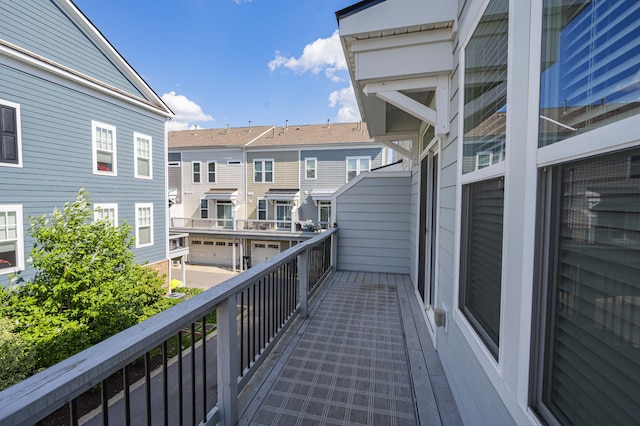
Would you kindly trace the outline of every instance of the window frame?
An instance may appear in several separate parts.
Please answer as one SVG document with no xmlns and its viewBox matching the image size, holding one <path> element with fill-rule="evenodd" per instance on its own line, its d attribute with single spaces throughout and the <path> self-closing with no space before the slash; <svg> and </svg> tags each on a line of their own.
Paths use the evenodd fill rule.
<svg viewBox="0 0 640 426">
<path fill-rule="evenodd" d="M 202 182 L 202 162 L 198 161 L 192 161 L 191 164 L 191 183 L 194 184 L 201 184 Z M 195 171 L 195 167 L 197 163 L 198 167 L 198 171 Z M 197 182 L 196 179 L 196 175 L 197 177 Z"/>
<path fill-rule="evenodd" d="M 362 173 L 371 171 L 372 161 L 371 156 L 348 156 L 345 158 L 346 178 L 346 182 L 349 182 L 354 179 Z M 349 180 L 349 160 L 356 160 L 356 173 L 354 177 Z M 368 160 L 369 166 L 367 170 L 361 169 L 361 160 Z"/>
<path fill-rule="evenodd" d="M 332 201 L 328 200 L 319 200 L 317 204 L 318 214 L 318 221 L 322 229 L 326 229 L 331 228 Z M 326 222 L 322 220 L 322 209 L 328 209 L 327 219 L 326 224 L 322 222 Z"/>
<path fill-rule="evenodd" d="M 275 163 L 274 159 L 254 159 L 252 163 L 253 163 L 253 183 L 275 183 Z M 271 180 L 266 180 L 266 174 L 268 173 L 266 170 L 266 163 L 271 163 Z M 260 176 L 261 174 L 261 180 L 256 180 L 256 176 L 258 172 L 256 170 L 256 162 L 261 164 Z"/>
<path fill-rule="evenodd" d="M 94 120 L 92 120 L 91 124 L 93 163 L 93 174 L 107 176 L 117 176 L 117 130 L 115 126 Z M 111 131 L 112 135 L 112 139 L 113 149 L 110 151 L 103 149 L 98 149 L 97 129 Z M 99 170 L 98 165 L 98 151 L 111 152 L 112 158 L 112 171 Z"/>
<path fill-rule="evenodd" d="M 16 148 L 17 162 L 10 162 L 0 161 L 0 167 L 15 167 L 19 168 L 23 167 L 22 156 L 22 144 L 21 121 L 21 105 L 17 103 L 2 99 L 0 99 L 0 106 L 4 106 L 15 110 L 15 131 L 16 145 L 15 150 Z M 0 120 L 2 119 L 0 116 Z M 1 126 L 0 129 L 1 132 Z"/>
<path fill-rule="evenodd" d="M 110 222 L 112 226 L 117 227 L 119 226 L 118 217 L 118 203 L 94 203 L 94 221 L 98 221 L 102 219 L 98 216 L 100 215 L 100 211 L 109 210 L 113 210 L 113 217 L 110 217 Z"/>
<path fill-rule="evenodd" d="M 216 161 L 209 161 L 205 164 L 207 164 L 207 168 L 206 172 L 207 178 L 207 183 L 216 183 L 217 175 L 217 166 Z M 214 167 L 214 169 L 212 173 L 210 169 L 211 165 L 215 166 Z M 211 180 L 211 175 L 213 172 L 213 180 Z"/>
<path fill-rule="evenodd" d="M 268 202 L 266 198 L 258 198 L 256 201 L 256 219 L 259 220 L 268 220 L 269 215 L 268 214 Z M 260 213 L 264 211 L 264 219 L 260 219 Z M 260 204 L 262 201 L 264 204 L 264 208 L 260 208 Z"/>
<path fill-rule="evenodd" d="M 154 217 L 153 203 L 135 203 L 135 226 L 136 248 L 140 248 L 152 246 L 154 245 Z M 146 243 L 140 243 L 140 229 L 149 227 L 150 233 L 150 241 Z M 141 220 L 140 211 L 142 209 L 149 209 L 149 224 L 141 226 L 140 221 Z"/>
<path fill-rule="evenodd" d="M 0 276 L 18 272 L 25 269 L 24 248 L 23 209 L 23 205 L 0 205 L 0 213 L 5 213 L 14 212 L 16 216 L 16 234 L 15 243 L 16 247 L 15 250 L 16 264 L 10 267 L 0 269 Z M 7 239 L 1 241 L 12 241 L 15 239 Z"/>
<path fill-rule="evenodd" d="M 304 161 L 305 169 L 305 180 L 317 180 L 317 157 L 305 157 Z M 313 162 L 313 166 L 314 167 L 310 168 L 308 163 L 309 161 Z M 312 171 L 314 176 L 310 177 L 309 176 L 309 172 Z"/>
<path fill-rule="evenodd" d="M 200 198 L 199 211 L 199 218 L 202 219 L 209 219 L 209 209 L 210 211 L 209 204 L 209 200 L 205 198 Z M 206 217 L 202 215 L 206 213 Z"/>
<path fill-rule="evenodd" d="M 135 132 L 133 133 L 134 159 L 134 174 L 135 178 L 144 179 L 153 179 L 153 147 L 153 141 L 151 136 L 141 133 Z M 148 142 L 148 157 L 144 157 L 139 155 L 139 149 L 138 144 L 140 140 Z M 149 171 L 148 175 L 144 175 L 140 174 L 139 167 L 138 163 L 140 159 L 148 161 L 148 169 Z"/>
</svg>

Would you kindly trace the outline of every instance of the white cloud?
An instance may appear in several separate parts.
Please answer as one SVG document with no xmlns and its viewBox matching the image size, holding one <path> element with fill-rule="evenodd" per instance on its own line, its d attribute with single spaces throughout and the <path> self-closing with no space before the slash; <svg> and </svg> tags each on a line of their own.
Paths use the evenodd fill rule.
<svg viewBox="0 0 640 426">
<path fill-rule="evenodd" d="M 174 112 L 175 116 L 168 124 L 168 130 L 182 130 L 194 127 L 189 123 L 196 122 L 203 122 L 215 120 L 211 115 L 205 114 L 200 106 L 183 95 L 179 95 L 174 91 L 162 95 L 161 98 L 169 107 Z"/>
<path fill-rule="evenodd" d="M 320 38 L 305 46 L 300 58 L 283 56 L 280 51 L 276 51 L 274 59 L 269 62 L 268 67 L 272 72 L 279 68 L 287 68 L 298 74 L 302 74 L 309 72 L 315 75 L 324 72 L 326 77 L 335 82 L 344 81 L 336 73 L 347 69 L 346 60 L 343 53 L 337 29 L 329 38 Z"/>
<path fill-rule="evenodd" d="M 360 121 L 361 119 L 354 92 L 353 86 L 351 84 L 350 86 L 333 92 L 329 95 L 329 105 L 331 108 L 340 107 L 336 116 L 336 122 L 353 122 Z"/>
</svg>

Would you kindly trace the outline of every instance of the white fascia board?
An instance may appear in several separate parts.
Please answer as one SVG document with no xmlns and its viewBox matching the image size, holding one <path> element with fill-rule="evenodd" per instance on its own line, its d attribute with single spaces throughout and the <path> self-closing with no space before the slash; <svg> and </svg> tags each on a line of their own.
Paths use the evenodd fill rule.
<svg viewBox="0 0 640 426">
<path fill-rule="evenodd" d="M 169 117 L 174 117 L 173 113 L 160 97 L 155 92 L 129 64 L 84 14 L 79 9 L 71 0 L 54 0 L 55 4 L 63 10 L 67 15 L 95 44 L 123 73 L 145 96 Z"/>
<path fill-rule="evenodd" d="M 457 2 L 449 0 L 387 0 L 340 19 L 340 33 L 346 35 L 351 35 L 382 31 L 393 29 L 436 24 L 455 21 L 457 12 Z"/>
</svg>

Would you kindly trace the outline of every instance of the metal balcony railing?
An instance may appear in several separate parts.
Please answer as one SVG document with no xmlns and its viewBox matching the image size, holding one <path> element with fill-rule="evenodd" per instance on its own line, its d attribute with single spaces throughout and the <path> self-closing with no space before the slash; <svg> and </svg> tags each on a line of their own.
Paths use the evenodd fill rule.
<svg viewBox="0 0 640 426">
<path fill-rule="evenodd" d="M 337 229 L 332 229 L 291 248 L 249 270 L 173 307 L 1 392 L 0 397 L 0 425 L 43 424 L 191 424 L 210 425 L 218 423 L 234 425 L 238 418 L 238 396 L 295 316 L 307 317 L 309 296 L 335 268 L 335 250 L 337 242 Z M 83 411 L 87 398 L 96 400 L 96 406 Z"/>
</svg>

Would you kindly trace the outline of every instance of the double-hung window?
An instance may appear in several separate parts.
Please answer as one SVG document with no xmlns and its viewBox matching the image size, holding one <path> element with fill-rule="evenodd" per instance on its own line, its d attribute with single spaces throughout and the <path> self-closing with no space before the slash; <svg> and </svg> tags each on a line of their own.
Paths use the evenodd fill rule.
<svg viewBox="0 0 640 426">
<path fill-rule="evenodd" d="M 210 183 L 216 183 L 216 162 L 208 162 L 207 165 L 207 182 Z"/>
<path fill-rule="evenodd" d="M 253 164 L 254 166 L 254 183 L 274 183 L 274 167 L 273 160 L 254 160 Z"/>
<path fill-rule="evenodd" d="M 135 203 L 136 214 L 135 217 L 136 247 L 144 247 L 153 245 L 153 203 Z"/>
<path fill-rule="evenodd" d="M 462 163 L 462 203 L 459 305 L 461 311 L 494 358 L 498 360 L 502 283 L 504 189 L 505 127 L 506 119 L 508 28 L 508 0 L 490 0 L 477 26 L 464 48 L 464 105 Z"/>
<path fill-rule="evenodd" d="M 0 205 L 0 275 L 19 271 L 24 268 L 23 261 L 23 244 L 22 221 L 22 206 L 18 205 Z"/>
<path fill-rule="evenodd" d="M 347 177 L 347 183 L 361 173 L 370 171 L 371 163 L 370 157 L 347 157 L 346 159 L 347 171 L 346 169 Z"/>
<path fill-rule="evenodd" d="M 638 76 L 640 71 L 640 28 L 637 24 L 640 4 L 633 0 L 565 2 L 558 0 L 543 0 L 542 43 L 541 42 L 538 159 L 541 178 L 540 201 L 543 219 L 538 231 L 541 236 L 539 295 L 535 305 L 540 311 L 537 321 L 537 360 L 533 377 L 535 408 L 547 424 L 636 424 L 640 418 L 640 266 L 640 145 L 637 132 L 640 117 Z"/>
<path fill-rule="evenodd" d="M 118 205 L 114 203 L 105 203 L 103 204 L 98 204 L 94 206 L 94 221 L 98 221 L 105 220 L 109 222 L 113 226 L 118 226 Z"/>
<path fill-rule="evenodd" d="M 317 174 L 317 159 L 315 158 L 305 158 L 305 179 L 309 180 L 313 180 L 317 179 L 316 172 Z"/>
<path fill-rule="evenodd" d="M 267 200 L 265 199 L 258 199 L 257 202 L 257 219 L 260 220 L 267 220 Z"/>
<path fill-rule="evenodd" d="M 192 161 L 192 183 L 201 183 L 201 162 L 196 161 Z"/>
<path fill-rule="evenodd" d="M 93 147 L 93 170 L 94 174 L 113 175 L 117 175 L 116 138 L 116 128 L 110 125 L 101 123 L 96 121 L 92 121 Z"/>
<path fill-rule="evenodd" d="M 135 160 L 135 168 L 134 172 L 136 178 L 141 178 L 152 179 L 152 138 L 149 136 L 134 132 Z"/>
<path fill-rule="evenodd" d="M 201 199 L 200 202 L 200 218 L 203 219 L 208 219 L 209 217 L 209 200 L 205 199 Z"/>
<path fill-rule="evenodd" d="M 7 166 L 21 166 L 21 147 L 20 124 L 20 105 L 0 99 L 0 165 Z"/>
</svg>

